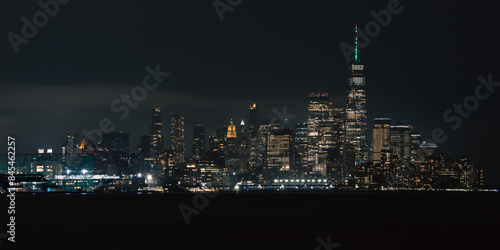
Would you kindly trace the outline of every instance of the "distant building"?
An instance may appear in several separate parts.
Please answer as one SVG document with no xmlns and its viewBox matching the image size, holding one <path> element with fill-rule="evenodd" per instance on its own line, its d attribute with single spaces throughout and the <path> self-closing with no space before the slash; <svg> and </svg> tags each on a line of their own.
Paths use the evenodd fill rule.
<svg viewBox="0 0 500 250">
<path fill-rule="evenodd" d="M 293 164 L 298 173 L 300 178 L 304 178 L 308 173 L 308 132 L 308 124 L 304 122 L 305 123 L 299 123 L 294 126 L 293 131 Z"/>
<path fill-rule="evenodd" d="M 259 109 L 257 105 L 257 103 L 253 103 L 250 105 L 249 118 L 249 137 L 252 138 L 257 138 L 258 136 L 259 128 L 260 124 Z"/>
<path fill-rule="evenodd" d="M 153 109 L 152 114 L 152 121 L 150 137 L 150 152 L 149 157 L 153 157 L 157 155 L 162 153 L 161 152 L 164 148 L 163 131 L 162 112 L 163 108 L 161 107 L 157 107 Z"/>
<path fill-rule="evenodd" d="M 171 131 L 170 132 L 170 147 L 174 152 L 174 160 L 175 164 L 184 163 L 185 161 L 185 138 L 184 125 L 185 127 L 184 120 L 184 114 L 180 113 L 171 113 L 170 118 Z"/>
<path fill-rule="evenodd" d="M 103 133 L 102 141 L 102 145 L 105 163 L 105 173 L 110 175 L 117 174 L 132 174 L 130 163 L 129 140 L 129 134 L 121 132 L 113 132 L 111 133 Z"/>
<path fill-rule="evenodd" d="M 405 164 L 410 164 L 411 154 L 411 136 L 410 134 L 412 129 L 413 128 L 409 125 L 398 124 L 390 126 L 390 146 L 392 150 L 392 155 L 397 157 L 400 163 Z"/>
<path fill-rule="evenodd" d="M 151 144 L 151 136 L 149 135 L 142 135 L 140 139 L 140 142 L 138 146 L 138 150 L 142 159 L 150 158 L 151 156 L 151 152 L 150 148 Z"/>
<path fill-rule="evenodd" d="M 373 138 L 372 147 L 373 154 L 372 155 L 373 160 L 373 164 L 381 164 L 381 157 L 382 159 L 381 153 L 383 147 L 390 147 L 390 134 L 391 118 L 374 118 Z"/>
<path fill-rule="evenodd" d="M 205 147 L 205 129 L 203 124 L 196 124 L 193 130 L 193 139 L 192 154 L 195 159 L 198 159 L 202 157 L 206 150 Z"/>
<path fill-rule="evenodd" d="M 233 155 L 237 154 L 237 136 L 236 127 L 232 119 L 231 118 L 230 123 L 227 129 L 227 150 L 226 154 L 230 156 L 235 156 Z"/>
<path fill-rule="evenodd" d="M 267 146 L 267 157 L 266 161 L 267 163 L 264 169 L 264 173 L 269 181 L 271 181 L 277 178 L 293 178 L 292 159 L 291 155 L 292 151 L 292 129 L 279 129 L 277 130 L 273 130 L 270 132 L 269 139 Z"/>
<path fill-rule="evenodd" d="M 324 175 L 326 172 L 326 167 L 325 162 L 319 162 L 325 160 L 319 158 L 320 152 L 320 132 L 319 125 L 321 122 L 333 122 L 333 107 L 331 106 L 328 93 L 309 93 L 308 118 L 308 151 L 308 175 Z M 324 141 L 321 150 L 325 151 L 320 153 L 325 156 L 327 150 L 324 146 Z M 332 137 L 328 136 L 329 140 L 326 144 L 330 145 L 334 142 L 331 141 Z M 334 131 L 329 131 L 330 135 Z M 333 126 L 333 123 L 330 125 Z"/>
</svg>

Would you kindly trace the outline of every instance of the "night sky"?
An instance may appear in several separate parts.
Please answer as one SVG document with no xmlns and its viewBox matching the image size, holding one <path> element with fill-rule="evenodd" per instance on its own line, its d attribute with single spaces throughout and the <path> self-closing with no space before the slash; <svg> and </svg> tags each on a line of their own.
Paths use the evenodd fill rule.
<svg viewBox="0 0 500 250">
<path fill-rule="evenodd" d="M 8 1 L 2 4 L 0 30 L 3 35 L 0 44 L 0 132 L 3 139 L 10 135 L 17 137 L 17 153 L 35 153 L 37 148 L 53 148 L 59 153 L 67 132 L 96 129 L 101 118 L 110 118 L 118 131 L 130 132 L 131 150 L 135 150 L 141 134 L 149 134 L 151 107 L 164 106 L 164 123 L 168 125 L 168 113 L 185 112 L 187 152 L 191 150 L 192 130 L 195 123 L 204 123 L 209 135 L 218 125 L 228 124 L 230 119 L 248 121 L 248 109 L 251 102 L 259 103 L 262 118 L 272 115 L 272 108 L 282 111 L 285 105 L 289 113 L 298 115 L 291 123 L 306 121 L 307 98 L 309 92 L 329 92 L 336 104 L 343 106 L 347 90 L 347 63 L 338 44 L 342 42 L 352 43 L 355 23 L 363 30 L 367 22 L 374 20 L 369 11 L 386 10 L 388 1 L 269 1 L 245 0 L 232 11 L 224 13 L 224 22 L 220 20 L 211 0 L 199 1 L 73 1 L 61 6 L 58 13 L 26 44 L 19 45 L 19 53 L 15 53 L 7 37 L 9 31 L 21 36 L 22 17 L 32 18 L 42 8 L 34 1 Z M 500 121 L 497 109 L 500 103 L 500 89 L 481 103 L 478 109 L 456 130 L 451 130 L 451 124 L 443 121 L 443 113 L 474 93 L 479 77 L 492 75 L 494 81 L 500 82 L 499 59 L 500 2 L 496 1 L 415 1 L 402 0 L 403 12 L 392 16 L 391 22 L 359 52 L 366 66 L 367 111 L 370 122 L 375 117 L 391 117 L 393 121 L 405 120 L 425 137 L 430 139 L 432 129 L 442 127 L 449 138 L 438 147 L 448 157 L 470 156 L 472 161 L 484 167 L 487 183 L 500 185 L 500 172 L 497 159 Z M 156 64 L 171 74 L 122 121 L 110 108 L 111 102 L 142 82 L 147 64 L 154 68 Z M 1 143 L 0 152 L 7 152 L 6 143 Z"/>
</svg>

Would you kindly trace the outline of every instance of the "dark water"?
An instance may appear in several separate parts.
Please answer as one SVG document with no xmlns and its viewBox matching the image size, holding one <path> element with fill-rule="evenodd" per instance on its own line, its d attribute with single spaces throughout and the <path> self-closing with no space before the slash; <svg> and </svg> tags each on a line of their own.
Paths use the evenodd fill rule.
<svg viewBox="0 0 500 250">
<path fill-rule="evenodd" d="M 54 249 L 82 247 L 89 249 L 315 249 L 318 245 L 317 236 L 326 241 L 329 234 L 332 242 L 340 243 L 340 249 L 497 249 L 500 229 L 500 195 L 496 193 L 449 193 L 293 193 L 285 194 L 271 193 L 267 194 L 249 193 L 245 194 L 223 193 L 214 198 L 210 198 L 206 208 L 200 210 L 199 214 L 191 216 L 191 223 L 187 226 L 177 206 L 182 203 L 194 207 L 192 194 L 66 194 L 16 195 L 16 247 L 27 245 Z M 3 240 L 0 249 L 13 246 Z M 7 209 L 0 209 L 5 210 L 2 219 L 7 218 Z M 3 195 L 2 205 L 7 208 Z"/>
</svg>

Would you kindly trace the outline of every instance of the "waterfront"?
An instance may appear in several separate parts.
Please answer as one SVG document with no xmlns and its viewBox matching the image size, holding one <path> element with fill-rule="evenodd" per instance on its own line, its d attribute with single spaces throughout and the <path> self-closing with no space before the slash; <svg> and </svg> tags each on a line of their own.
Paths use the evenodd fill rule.
<svg viewBox="0 0 500 250">
<path fill-rule="evenodd" d="M 194 194 L 40 194 L 19 194 L 16 199 L 16 246 L 32 245 L 62 248 L 71 246 L 106 247 L 125 247 L 136 246 L 176 249 L 313 249 L 318 245 L 317 236 L 325 239 L 330 234 L 332 242 L 341 243 L 340 249 L 481 249 L 496 243 L 500 222 L 500 194 L 491 192 L 386 192 L 382 193 L 364 192 L 341 192 L 333 193 L 221 193 L 210 201 L 198 215 L 192 215 L 190 225 L 185 224 L 178 207 L 180 203 L 192 205 Z"/>
</svg>

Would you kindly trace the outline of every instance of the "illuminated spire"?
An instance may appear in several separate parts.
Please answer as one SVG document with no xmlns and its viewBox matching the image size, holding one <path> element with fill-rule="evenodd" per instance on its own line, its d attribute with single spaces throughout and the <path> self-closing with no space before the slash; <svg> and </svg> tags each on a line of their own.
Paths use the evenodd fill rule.
<svg viewBox="0 0 500 250">
<path fill-rule="evenodd" d="M 80 149 L 85 149 L 85 144 L 86 146 L 85 140 L 84 138 L 79 148 Z"/>
<path fill-rule="evenodd" d="M 358 60 L 358 28 L 356 24 L 355 26 L 355 41 L 354 39 L 355 45 L 354 62 L 356 63 L 360 62 Z"/>
</svg>

